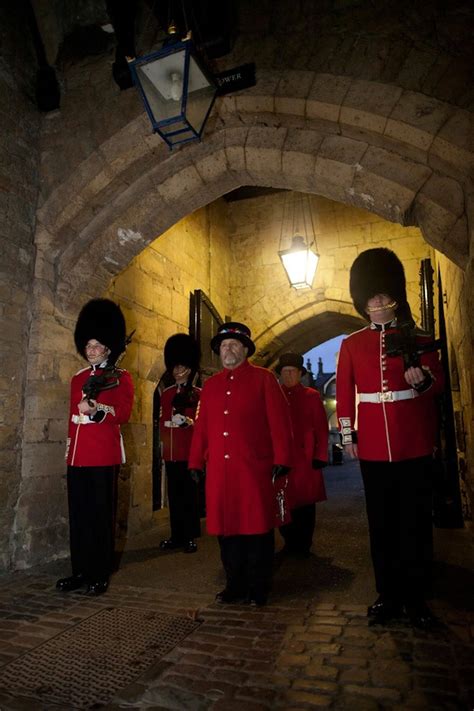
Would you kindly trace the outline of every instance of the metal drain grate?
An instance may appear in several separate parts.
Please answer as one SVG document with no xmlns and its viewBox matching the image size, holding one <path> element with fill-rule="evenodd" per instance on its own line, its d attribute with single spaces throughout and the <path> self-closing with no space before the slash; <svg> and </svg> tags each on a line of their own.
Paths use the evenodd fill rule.
<svg viewBox="0 0 474 711">
<path fill-rule="evenodd" d="M 108 703 L 117 691 L 128 685 L 160 657 L 169 652 L 200 624 L 192 620 L 144 610 L 140 611 L 118 608 L 107 608 L 90 617 L 7 665 L 0 672 L 0 689 L 16 696 L 33 698 L 68 709 L 81 709 Z"/>
</svg>

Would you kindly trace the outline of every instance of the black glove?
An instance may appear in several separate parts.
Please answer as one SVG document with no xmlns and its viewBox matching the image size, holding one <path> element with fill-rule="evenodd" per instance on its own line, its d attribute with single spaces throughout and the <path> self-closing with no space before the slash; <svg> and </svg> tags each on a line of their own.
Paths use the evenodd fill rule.
<svg viewBox="0 0 474 711">
<path fill-rule="evenodd" d="M 201 470 L 197 469 L 189 469 L 189 473 L 193 481 L 197 484 L 198 484 L 203 477 L 205 473 Z"/>
<path fill-rule="evenodd" d="M 420 394 L 424 392 L 428 389 L 429 389 L 432 384 L 433 380 L 431 375 L 428 371 L 424 371 L 425 375 L 425 376 L 424 380 L 420 383 L 412 387 Z"/>
<path fill-rule="evenodd" d="M 290 472 L 291 467 L 290 467 L 283 465 L 275 464 L 272 468 L 272 480 L 273 482 L 277 479 L 286 475 Z"/>
<path fill-rule="evenodd" d="M 313 459 L 312 462 L 312 468 L 315 469 L 321 469 L 327 466 L 327 463 L 328 462 L 317 459 Z"/>
</svg>

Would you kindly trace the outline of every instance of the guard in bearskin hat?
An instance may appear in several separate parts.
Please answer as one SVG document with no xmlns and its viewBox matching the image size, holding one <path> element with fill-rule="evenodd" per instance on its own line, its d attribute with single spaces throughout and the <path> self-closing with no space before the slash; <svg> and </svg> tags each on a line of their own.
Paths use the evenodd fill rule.
<svg viewBox="0 0 474 711">
<path fill-rule="evenodd" d="M 391 297 L 390 303 L 385 305 L 385 310 L 391 310 L 396 311 L 398 321 L 405 320 L 414 323 L 412 317 L 406 294 L 406 280 L 403 265 L 393 251 L 386 248 L 375 248 L 363 252 L 358 256 L 351 267 L 349 288 L 354 305 L 359 314 L 365 319 L 370 321 L 370 310 L 367 306 L 367 301 L 378 294 L 387 294 Z"/>
<path fill-rule="evenodd" d="M 76 373 L 71 382 L 68 438 L 66 454 L 72 576 L 58 580 L 56 587 L 63 592 L 72 591 L 86 586 L 89 594 L 98 596 L 107 590 L 109 577 L 113 570 L 117 479 L 120 464 L 125 461 L 120 426 L 129 420 L 133 402 L 133 384 L 128 372 L 117 367 L 117 362 L 126 345 L 125 319 L 118 305 L 107 299 L 93 299 L 84 306 L 79 315 L 74 335 L 77 350 L 88 362 L 88 366 Z"/>
<path fill-rule="evenodd" d="M 188 470 L 188 459 L 195 418 L 200 396 L 200 388 L 194 386 L 194 379 L 199 369 L 200 355 L 199 347 L 194 338 L 187 334 L 179 333 L 170 337 L 165 344 L 164 356 L 167 373 L 175 380 L 174 384 L 164 390 L 161 396 L 159 425 L 167 480 L 171 536 L 160 543 L 160 549 L 167 550 L 181 548 L 187 553 L 197 552 L 197 545 L 194 539 L 200 536 L 200 525 L 198 491 L 197 484 L 191 477 Z"/>
<path fill-rule="evenodd" d="M 378 598 L 368 609 L 369 624 L 382 624 L 406 614 L 412 624 L 419 627 L 429 627 L 436 622 L 425 601 L 430 585 L 432 553 L 432 457 L 437 435 L 435 396 L 442 391 L 443 377 L 438 355 L 428 335 L 415 329 L 407 299 L 404 269 L 399 259 L 390 249 L 378 248 L 362 252 L 351 266 L 350 291 L 356 310 L 369 322 L 368 326 L 352 334 L 343 341 L 339 356 L 336 380 L 337 394 L 337 409 L 345 452 L 350 456 L 359 458 L 365 492 L 372 557 Z M 356 412 L 356 393 L 358 397 L 357 416 L 357 432 L 355 432 Z"/>
<path fill-rule="evenodd" d="M 223 369 L 205 382 L 196 419 L 189 461 L 191 474 L 198 479 L 206 465 L 206 494 L 207 532 L 218 536 L 222 561 L 226 576 L 226 586 L 215 598 L 220 603 L 248 602 L 255 605 L 265 605 L 270 587 L 273 563 L 276 498 L 272 480 L 279 479 L 284 480 L 290 469 L 292 452 L 292 435 L 288 404 L 274 375 L 268 370 L 249 363 L 248 357 L 256 351 L 247 325 L 237 322 L 229 322 L 221 325 L 211 343 L 212 350 L 220 355 Z"/>
<path fill-rule="evenodd" d="M 306 372 L 301 354 L 288 352 L 282 354 L 275 369 L 280 378 L 282 389 L 289 403 L 294 441 L 293 467 L 288 480 L 287 495 L 291 512 L 291 521 L 281 526 L 279 530 L 285 542 L 284 549 L 279 553 L 305 557 L 309 557 L 315 528 L 316 512 L 316 502 L 326 500 L 326 494 L 322 469 L 327 465 L 328 445 L 328 426 L 326 413 L 317 390 L 304 386 L 301 382 L 301 378 Z"/>
</svg>

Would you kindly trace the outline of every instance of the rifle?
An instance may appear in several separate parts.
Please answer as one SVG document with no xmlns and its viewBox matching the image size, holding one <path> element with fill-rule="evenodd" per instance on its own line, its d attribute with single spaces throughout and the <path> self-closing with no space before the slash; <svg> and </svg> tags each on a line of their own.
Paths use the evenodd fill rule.
<svg viewBox="0 0 474 711">
<path fill-rule="evenodd" d="M 421 343 L 416 339 L 421 333 L 415 328 L 413 320 L 407 320 L 396 324 L 398 332 L 387 334 L 385 338 L 386 352 L 389 357 L 402 356 L 405 371 L 411 367 L 421 367 L 420 355 L 427 352 L 432 352 L 442 348 L 442 344 L 441 339 L 436 339 L 426 343 Z"/>
<path fill-rule="evenodd" d="M 122 372 L 118 367 L 120 363 L 125 355 L 127 346 L 130 344 L 136 329 L 135 329 L 125 339 L 124 349 L 113 364 L 109 365 L 102 369 L 96 374 L 91 374 L 85 382 L 82 388 L 85 398 L 90 406 L 93 407 L 94 403 L 97 399 L 99 392 L 114 388 L 119 385 Z"/>
</svg>

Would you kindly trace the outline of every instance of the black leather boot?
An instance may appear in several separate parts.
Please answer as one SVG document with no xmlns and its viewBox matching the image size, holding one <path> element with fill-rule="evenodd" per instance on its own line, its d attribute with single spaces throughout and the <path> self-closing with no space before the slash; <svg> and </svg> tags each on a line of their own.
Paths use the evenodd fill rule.
<svg viewBox="0 0 474 711">
<path fill-rule="evenodd" d="M 383 595 L 380 595 L 374 603 L 368 607 L 367 614 L 370 626 L 378 624 L 385 624 L 391 620 L 400 616 L 402 612 L 402 606 L 398 601 Z"/>
<path fill-rule="evenodd" d="M 185 545 L 184 544 L 176 541 L 171 538 L 167 539 L 165 539 L 160 542 L 159 547 L 162 550 L 172 550 L 176 549 L 181 548 Z"/>
<path fill-rule="evenodd" d="M 405 611 L 409 620 L 411 625 L 420 629 L 432 629 L 435 627 L 440 625 L 438 618 L 434 615 L 428 606 L 425 601 L 419 601 L 415 602 L 410 602 L 405 604 Z"/>
<path fill-rule="evenodd" d="M 234 603 L 243 602 L 245 598 L 245 594 L 240 593 L 232 591 L 231 589 L 226 588 L 220 592 L 216 594 L 215 598 L 216 602 L 223 604 L 230 604 Z"/>
<path fill-rule="evenodd" d="M 197 552 L 197 545 L 193 539 L 190 540 L 184 544 L 184 547 L 183 552 L 186 553 L 193 553 Z"/>
<path fill-rule="evenodd" d="M 247 599 L 247 603 L 252 607 L 263 607 L 267 602 L 267 596 L 262 593 L 250 593 Z"/>
<path fill-rule="evenodd" d="M 87 593 L 90 595 L 97 596 L 103 594 L 107 591 L 109 582 L 107 578 L 106 579 L 102 579 L 94 582 L 90 582 L 88 586 Z"/>
<path fill-rule="evenodd" d="M 56 584 L 56 589 L 63 592 L 70 592 L 78 589 L 82 587 L 86 584 L 86 580 L 82 574 L 77 575 L 73 575 L 69 577 L 63 578 L 58 580 Z"/>
</svg>

